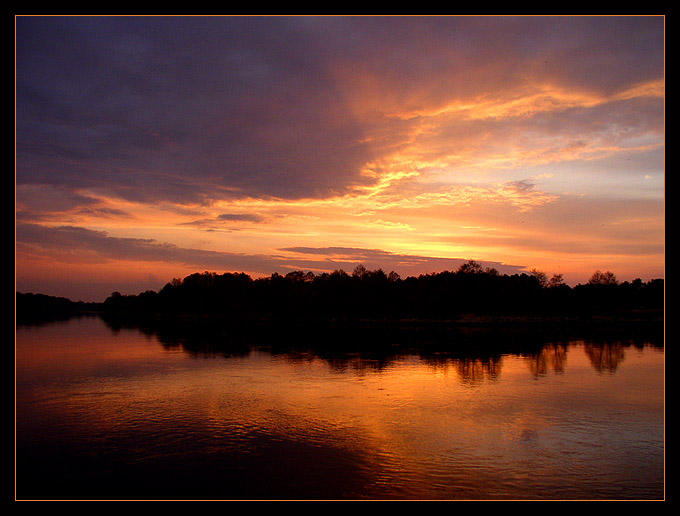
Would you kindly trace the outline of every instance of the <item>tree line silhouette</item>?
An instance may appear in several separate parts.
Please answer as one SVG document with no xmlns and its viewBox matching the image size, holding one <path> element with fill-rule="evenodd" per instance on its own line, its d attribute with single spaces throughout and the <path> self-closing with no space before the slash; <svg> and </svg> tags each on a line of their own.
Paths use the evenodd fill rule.
<svg viewBox="0 0 680 516">
<path fill-rule="evenodd" d="M 125 295 L 115 292 L 100 305 L 101 310 L 110 313 L 147 314 L 194 314 L 238 317 L 247 316 L 276 317 L 288 319 L 311 318 L 398 318 L 451 319 L 467 314 L 521 316 L 559 315 L 564 316 L 604 315 L 632 311 L 658 311 L 664 307 L 664 280 L 619 282 L 613 273 L 596 271 L 587 283 L 571 287 L 564 282 L 561 275 L 548 276 L 537 269 L 527 273 L 507 275 L 470 260 L 456 270 L 402 278 L 395 272 L 385 273 L 382 269 L 370 270 L 359 264 L 351 274 L 339 269 L 330 273 L 294 271 L 284 275 L 274 273 L 268 277 L 254 279 L 244 273 L 225 273 L 205 272 L 174 279 L 158 291 L 149 290 L 135 295 Z"/>
<path fill-rule="evenodd" d="M 96 303 L 79 301 L 75 302 L 65 297 L 60 297 L 37 293 L 21 293 L 17 292 L 15 299 L 15 320 L 17 324 L 34 324 L 46 321 L 64 320 L 87 313 L 99 313 L 103 308 L 103 303 Z"/>
</svg>

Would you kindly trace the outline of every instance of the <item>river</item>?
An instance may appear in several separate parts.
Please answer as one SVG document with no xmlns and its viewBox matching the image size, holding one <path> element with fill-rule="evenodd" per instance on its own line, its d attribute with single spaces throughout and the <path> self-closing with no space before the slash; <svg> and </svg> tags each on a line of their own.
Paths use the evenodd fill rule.
<svg viewBox="0 0 680 516">
<path fill-rule="evenodd" d="M 515 332 L 505 340 L 503 332 L 493 333 L 493 346 L 456 345 L 456 339 L 430 341 L 417 330 L 401 341 L 393 335 L 376 350 L 354 345 L 351 332 L 339 338 L 317 332 L 299 345 L 284 343 L 276 331 L 256 340 L 240 333 L 227 338 L 228 330 L 209 340 L 201 331 L 174 337 L 169 333 L 107 324 L 96 316 L 15 328 L 16 380 L 16 500 L 37 500 L 657 500 L 665 498 L 665 361 L 663 344 L 642 339 L 570 338 L 546 340 Z"/>
</svg>

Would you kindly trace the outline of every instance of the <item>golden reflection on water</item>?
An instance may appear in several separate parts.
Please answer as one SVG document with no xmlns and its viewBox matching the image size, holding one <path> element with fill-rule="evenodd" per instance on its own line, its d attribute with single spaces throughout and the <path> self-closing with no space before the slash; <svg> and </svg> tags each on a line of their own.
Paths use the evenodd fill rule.
<svg viewBox="0 0 680 516">
<path fill-rule="evenodd" d="M 229 356 L 183 352 L 181 346 L 160 346 L 156 339 L 134 331 L 103 332 L 99 321 L 87 321 L 77 326 L 18 330 L 16 359 L 18 442 L 39 445 L 56 438 L 125 447 L 132 462 L 149 463 L 169 455 L 185 454 L 207 461 L 236 454 L 251 457 L 265 449 L 277 451 L 268 461 L 306 464 L 306 468 L 287 472 L 297 480 L 296 489 L 312 481 L 303 471 L 315 469 L 318 479 L 345 474 L 342 497 L 435 498 L 600 497 L 602 492 L 616 498 L 615 482 L 634 482 L 645 468 L 651 468 L 654 489 L 662 462 L 663 408 L 663 351 L 630 347 L 620 342 L 600 343 L 587 342 L 552 343 L 525 353 L 453 356 L 448 353 L 407 354 L 376 358 L 359 353 L 323 358 L 311 352 L 277 353 L 254 349 Z M 291 447 L 295 455 L 279 456 Z M 647 464 L 629 464 L 637 458 Z M 283 485 L 292 479 L 278 478 Z"/>
<path fill-rule="evenodd" d="M 597 346 L 590 343 L 584 344 L 584 350 L 594 368 L 599 372 L 615 372 L 619 366 L 623 361 L 625 357 L 625 349 L 621 342 L 617 343 Z"/>
<path fill-rule="evenodd" d="M 544 375 L 551 371 L 557 374 L 565 373 L 567 359 L 567 346 L 563 344 L 548 344 L 537 353 L 526 357 L 531 373 L 535 376 Z"/>
</svg>

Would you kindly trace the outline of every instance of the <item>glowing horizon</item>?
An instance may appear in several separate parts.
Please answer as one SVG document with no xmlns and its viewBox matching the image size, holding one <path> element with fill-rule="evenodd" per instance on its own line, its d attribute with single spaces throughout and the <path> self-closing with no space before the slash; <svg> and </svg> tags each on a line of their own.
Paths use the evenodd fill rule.
<svg viewBox="0 0 680 516">
<path fill-rule="evenodd" d="M 510 273 L 535 269 L 562 275 L 568 284 L 584 283 L 596 270 L 611 270 L 621 281 L 665 277 L 665 126 L 664 17 L 438 17 L 16 17 L 16 71 L 15 275 L 16 289 L 99 302 L 114 290 L 131 293 L 160 288 L 173 278 L 207 270 L 245 272 L 256 277 L 295 270 L 330 271 L 357 265 L 394 270 L 404 276 L 452 269 L 470 258 Z"/>
</svg>

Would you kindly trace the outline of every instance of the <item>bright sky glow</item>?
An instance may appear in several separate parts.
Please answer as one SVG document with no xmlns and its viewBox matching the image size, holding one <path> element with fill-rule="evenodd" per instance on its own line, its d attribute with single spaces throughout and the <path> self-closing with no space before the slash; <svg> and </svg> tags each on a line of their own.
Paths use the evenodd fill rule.
<svg viewBox="0 0 680 516">
<path fill-rule="evenodd" d="M 115 289 L 129 294 L 158 289 L 173 278 L 204 271 L 244 271 L 256 277 L 295 270 L 350 271 L 358 264 L 411 275 L 455 269 L 469 258 L 511 273 L 534 269 L 563 274 L 569 284 L 585 282 L 595 270 L 611 270 L 622 280 L 665 277 L 665 122 L 664 17 L 19 17 L 16 21 L 16 289 L 100 302 Z"/>
</svg>

